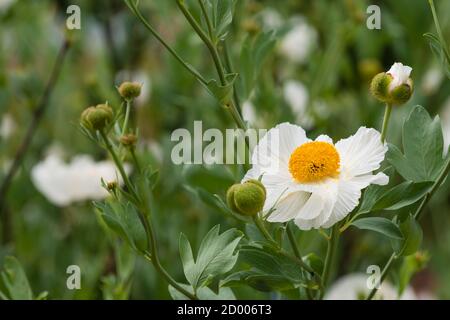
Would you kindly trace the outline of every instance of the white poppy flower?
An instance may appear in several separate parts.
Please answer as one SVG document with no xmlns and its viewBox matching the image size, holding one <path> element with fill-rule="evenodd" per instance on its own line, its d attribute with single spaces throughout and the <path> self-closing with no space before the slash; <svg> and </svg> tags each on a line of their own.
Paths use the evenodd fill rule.
<svg viewBox="0 0 450 320">
<path fill-rule="evenodd" d="M 361 300 L 366 298 L 372 289 L 368 285 L 370 275 L 359 273 L 355 274 L 347 275 L 337 280 L 329 289 L 324 298 L 326 300 Z M 401 296 L 399 298 L 395 288 L 391 284 L 386 281 L 384 281 L 380 286 L 374 298 L 376 300 L 416 300 L 417 298 L 412 289 L 407 287 Z"/>
<path fill-rule="evenodd" d="M 69 163 L 65 163 L 59 154 L 52 153 L 39 163 L 32 168 L 31 177 L 34 184 L 39 191 L 44 194 L 49 201 L 58 206 L 66 206 L 76 202 L 90 200 L 99 200 L 108 196 L 108 192 L 100 185 L 102 177 L 106 182 L 117 180 L 118 175 L 114 164 L 110 161 L 105 161 L 95 162 L 89 155 L 80 155 L 76 157 Z M 129 166 L 125 169 L 129 171 Z"/>
<path fill-rule="evenodd" d="M 243 180 L 257 179 L 262 175 L 262 182 L 267 189 L 267 197 L 263 212 L 276 209 L 267 219 L 272 222 L 285 222 L 293 219 L 300 229 L 307 230 L 314 228 L 328 228 L 344 218 L 357 206 L 361 195 L 361 190 L 372 184 L 386 185 L 389 179 L 384 173 L 371 174 L 375 170 L 379 169 L 388 148 L 381 143 L 379 132 L 373 129 L 362 127 L 353 135 L 334 144 L 331 138 L 325 135 L 321 135 L 314 141 L 307 138 L 305 132 L 302 127 L 286 123 L 282 123 L 268 131 L 255 148 L 252 155 L 252 169 L 248 171 Z"/>
<path fill-rule="evenodd" d="M 410 67 L 397 62 L 396 64 L 395 62 L 387 73 L 391 75 L 393 79 L 391 83 L 390 84 L 390 90 L 392 90 L 397 87 L 404 84 L 409 84 L 410 75 L 412 71 L 412 68 Z"/>
<path fill-rule="evenodd" d="M 447 155 L 450 144 L 450 97 L 449 97 L 444 104 L 443 109 L 442 107 L 443 111 L 440 114 L 442 128 L 444 143 L 444 150 L 443 154 L 444 158 Z"/>
<path fill-rule="evenodd" d="M 257 118 L 254 105 L 253 104 L 249 99 L 242 104 L 242 115 L 244 120 L 247 121 L 252 124 L 255 124 L 257 120 Z"/>
<path fill-rule="evenodd" d="M 16 1 L 17 0 L 0 0 L 0 12 L 6 12 Z"/>
<path fill-rule="evenodd" d="M 315 43 L 317 36 L 315 29 L 305 22 L 304 19 L 297 19 L 296 25 L 285 35 L 281 42 L 280 47 L 280 53 L 286 57 L 286 58 L 295 63 L 300 63 L 304 62 L 309 55 Z"/>
<path fill-rule="evenodd" d="M 4 140 L 8 139 L 13 133 L 14 132 L 16 128 L 16 124 L 13 118 L 10 114 L 4 114 L 0 122 L 0 137 Z"/>
<path fill-rule="evenodd" d="M 307 89 L 303 83 L 294 80 L 290 80 L 285 83 L 283 87 L 283 93 L 284 99 L 291 108 L 292 111 L 296 117 L 296 122 L 306 127 L 311 127 L 314 122 L 310 115 L 307 112 L 307 106 L 309 98 L 309 94 Z"/>
</svg>

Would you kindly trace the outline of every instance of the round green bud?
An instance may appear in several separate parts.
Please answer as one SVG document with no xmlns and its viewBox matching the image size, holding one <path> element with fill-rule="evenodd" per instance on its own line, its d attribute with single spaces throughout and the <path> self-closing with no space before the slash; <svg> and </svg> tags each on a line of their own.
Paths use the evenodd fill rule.
<svg viewBox="0 0 450 320">
<path fill-rule="evenodd" d="M 399 86 L 394 88 L 390 93 L 390 102 L 391 104 L 399 106 L 404 104 L 411 98 L 413 91 L 413 83 L 411 79 L 409 79 L 407 84 L 403 84 Z"/>
<path fill-rule="evenodd" d="M 133 134 L 128 134 L 121 136 L 120 140 L 121 144 L 127 147 L 133 147 L 136 145 L 137 141 L 137 136 Z"/>
<path fill-rule="evenodd" d="M 117 181 L 110 181 L 112 182 L 108 182 L 107 185 L 107 189 L 110 191 L 115 191 L 117 189 L 118 185 Z"/>
<path fill-rule="evenodd" d="M 84 110 L 81 116 L 81 123 L 87 128 L 93 130 L 102 130 L 106 125 L 112 121 L 113 117 L 113 110 L 109 105 L 105 104 L 98 104 L 100 105 L 90 107 Z"/>
<path fill-rule="evenodd" d="M 262 182 L 256 179 L 251 179 L 245 182 L 246 183 L 252 183 L 258 186 L 263 190 L 265 198 L 266 196 L 266 191 L 265 187 L 262 183 Z"/>
<path fill-rule="evenodd" d="M 134 82 L 124 82 L 119 86 L 118 90 L 120 95 L 126 100 L 132 100 L 136 98 L 141 94 L 141 90 L 142 86 L 140 83 Z"/>
<path fill-rule="evenodd" d="M 265 188 L 262 183 L 257 180 L 250 180 L 240 184 L 235 184 L 228 190 L 227 195 L 227 202 L 230 208 L 234 211 L 240 214 L 248 216 L 254 216 L 263 209 L 266 197 L 266 192 Z"/>
<path fill-rule="evenodd" d="M 241 185 L 239 184 L 233 184 L 228 190 L 226 196 L 227 204 L 230 209 L 235 212 L 239 212 L 239 209 L 236 207 L 234 197 L 236 189 Z"/>
<path fill-rule="evenodd" d="M 389 94 L 389 86 L 392 80 L 392 76 L 388 74 L 383 72 L 376 75 L 373 79 L 370 86 L 370 90 L 373 96 L 377 99 L 382 102 L 389 102 L 390 99 Z"/>
</svg>

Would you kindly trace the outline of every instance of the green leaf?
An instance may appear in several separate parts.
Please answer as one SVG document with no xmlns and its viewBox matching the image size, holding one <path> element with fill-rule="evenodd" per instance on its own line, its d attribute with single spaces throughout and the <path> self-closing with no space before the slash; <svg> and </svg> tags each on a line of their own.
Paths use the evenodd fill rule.
<svg viewBox="0 0 450 320">
<path fill-rule="evenodd" d="M 220 105 L 224 106 L 228 106 L 231 102 L 233 94 L 233 86 L 235 81 L 238 75 L 234 73 L 235 74 L 230 74 L 226 75 L 227 85 L 221 85 L 216 79 L 209 80 L 205 87 L 212 96 L 216 98 Z"/>
<path fill-rule="evenodd" d="M 435 181 L 442 169 L 444 163 L 443 154 L 443 136 L 440 121 L 438 116 L 432 119 L 426 110 L 420 106 L 416 106 L 412 111 L 403 126 L 403 154 L 394 145 L 389 145 L 389 149 L 387 153 L 387 159 L 404 178 L 416 182 L 431 181 Z"/>
<path fill-rule="evenodd" d="M 360 229 L 374 231 L 385 235 L 391 238 L 398 239 L 403 239 L 403 236 L 399 228 L 395 223 L 388 219 L 380 217 L 371 217 L 367 218 L 362 218 L 355 221 L 350 224 Z"/>
<path fill-rule="evenodd" d="M 400 256 L 408 256 L 416 252 L 419 248 L 421 244 L 423 236 L 422 230 L 419 224 L 411 214 L 404 222 L 400 224 L 400 229 L 403 236 L 403 240 L 397 241 L 393 240 L 391 243 L 396 254 Z"/>
<path fill-rule="evenodd" d="M 101 216 L 106 225 L 119 236 L 129 243 L 130 246 L 137 251 L 145 251 L 147 248 L 147 239 L 145 231 L 136 209 L 131 203 L 120 203 L 115 200 L 110 199 L 103 203 L 98 202 L 94 203 L 97 209 L 102 213 Z"/>
<path fill-rule="evenodd" d="M 4 298 L 15 300 L 33 300 L 33 294 L 26 275 L 25 272 L 20 263 L 16 258 L 11 256 L 7 256 L 4 261 L 3 270 L 0 274 L 0 288 L 3 288 L 4 292 L 0 295 Z"/>
<path fill-rule="evenodd" d="M 220 226 L 217 225 L 209 231 L 203 240 L 200 246 L 196 261 L 194 259 L 191 247 L 187 239 L 183 234 L 180 236 L 179 247 L 181 257 L 186 278 L 193 288 L 199 288 L 208 285 L 211 280 L 219 274 L 223 274 L 231 270 L 237 261 L 238 256 L 235 252 L 237 246 L 242 237 L 242 233 L 235 229 L 230 229 L 219 235 Z"/>
<path fill-rule="evenodd" d="M 446 48 L 446 44 L 441 42 L 437 36 L 431 33 L 427 33 L 423 35 L 428 41 L 431 49 L 436 58 L 440 61 L 442 68 L 448 77 L 450 78 L 450 59 L 448 55 L 448 51 Z"/>
<path fill-rule="evenodd" d="M 245 263 L 251 266 L 250 270 L 238 272 L 232 275 L 225 280 L 223 285 L 232 286 L 248 285 L 260 291 L 282 291 L 295 289 L 305 285 L 306 281 L 302 270 L 294 260 L 280 253 L 274 248 L 267 246 L 246 245 L 241 248 L 240 253 L 240 260 Z"/>
<path fill-rule="evenodd" d="M 198 289 L 197 293 L 197 297 L 201 300 L 237 300 L 233 292 L 230 288 L 223 287 L 218 289 L 220 290 L 216 293 L 208 287 L 203 287 Z M 188 300 L 190 299 L 173 287 L 173 286 L 169 285 L 168 289 L 171 296 L 173 300 Z M 190 285 L 177 283 L 182 287 L 189 292 L 193 294 L 194 292 L 193 288 Z"/>
<path fill-rule="evenodd" d="M 422 182 L 415 183 L 411 181 L 406 181 L 392 188 L 384 193 L 375 203 L 371 209 L 371 211 L 384 210 L 397 210 L 410 205 L 416 202 L 422 198 L 431 188 L 434 182 L 430 181 Z"/>
<path fill-rule="evenodd" d="M 226 36 L 228 32 L 229 27 L 233 20 L 233 16 L 235 7 L 237 0 L 207 0 L 212 8 L 212 16 L 211 18 L 214 30 L 215 37 L 219 40 L 223 40 Z"/>
</svg>

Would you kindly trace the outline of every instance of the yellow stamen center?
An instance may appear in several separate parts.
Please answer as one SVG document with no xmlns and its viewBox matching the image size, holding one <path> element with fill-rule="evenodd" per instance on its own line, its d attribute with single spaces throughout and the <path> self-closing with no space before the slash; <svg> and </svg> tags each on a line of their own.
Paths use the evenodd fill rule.
<svg viewBox="0 0 450 320">
<path fill-rule="evenodd" d="M 331 143 L 316 141 L 314 142 L 307 142 L 296 148 L 291 155 L 289 161 L 289 170 L 291 174 L 296 181 L 301 183 L 316 182 L 324 179 L 328 177 L 334 177 L 339 173 L 340 161 L 339 155 L 336 149 Z"/>
</svg>

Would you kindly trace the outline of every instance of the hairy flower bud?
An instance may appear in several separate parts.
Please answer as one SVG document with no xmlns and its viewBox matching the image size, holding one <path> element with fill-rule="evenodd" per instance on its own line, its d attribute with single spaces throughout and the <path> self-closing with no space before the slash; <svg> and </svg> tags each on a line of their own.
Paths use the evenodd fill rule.
<svg viewBox="0 0 450 320">
<path fill-rule="evenodd" d="M 90 107 L 84 110 L 81 116 L 81 121 L 82 125 L 89 129 L 94 130 L 102 130 L 106 125 L 112 121 L 113 117 L 113 110 L 109 105 L 105 104 L 98 104 L 100 105 Z"/>
<path fill-rule="evenodd" d="M 403 105 L 411 98 L 413 91 L 413 83 L 410 75 L 412 68 L 399 63 L 395 63 L 388 72 L 379 74 L 374 77 L 371 83 L 371 94 L 380 101 L 386 103 L 393 105 Z"/>
<path fill-rule="evenodd" d="M 250 180 L 240 184 L 236 184 L 231 187 L 230 188 L 227 193 L 227 201 L 228 205 L 231 209 L 237 213 L 248 216 L 255 216 L 258 212 L 262 211 L 265 202 L 266 196 L 266 192 L 265 188 L 261 182 L 257 180 Z"/>
<path fill-rule="evenodd" d="M 136 144 L 137 140 L 137 136 L 133 134 L 125 134 L 127 135 L 123 135 L 120 139 L 121 144 L 127 147 L 134 147 Z"/>
<path fill-rule="evenodd" d="M 141 90 L 142 86 L 140 83 L 134 82 L 124 82 L 119 86 L 118 90 L 120 95 L 126 100 L 132 100 L 136 98 L 141 94 Z"/>
</svg>

